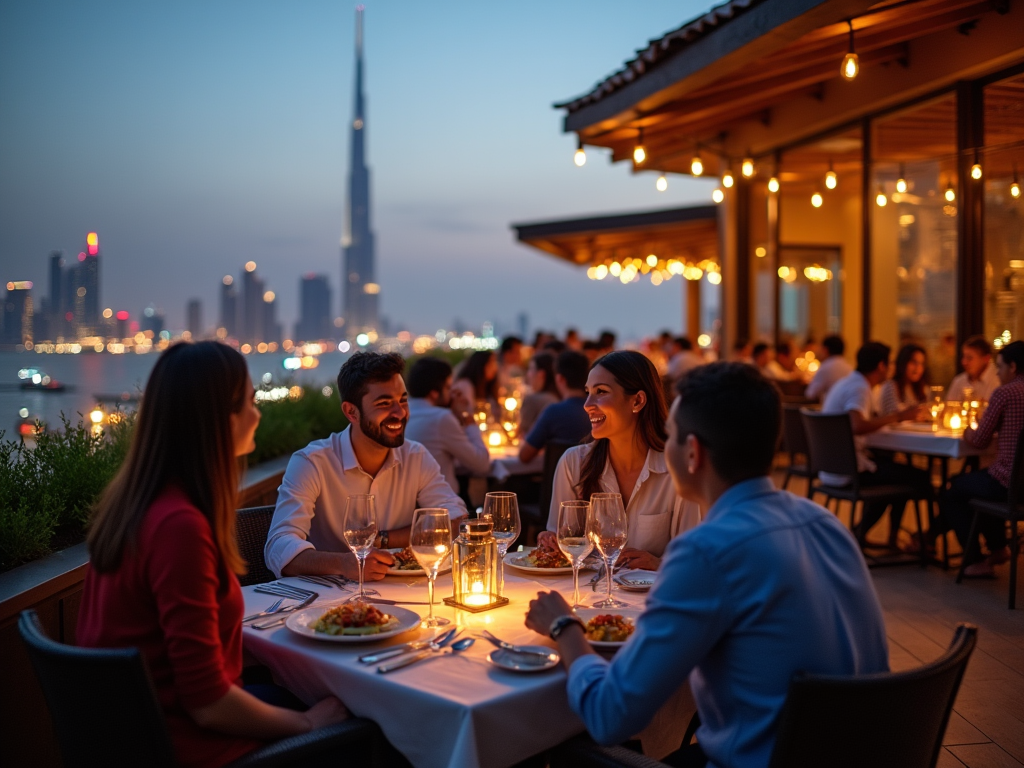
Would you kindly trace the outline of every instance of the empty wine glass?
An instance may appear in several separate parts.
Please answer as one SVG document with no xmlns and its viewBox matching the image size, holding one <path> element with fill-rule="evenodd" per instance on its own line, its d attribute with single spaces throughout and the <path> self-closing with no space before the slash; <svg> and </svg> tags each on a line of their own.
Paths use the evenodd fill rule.
<svg viewBox="0 0 1024 768">
<path fill-rule="evenodd" d="M 441 508 L 422 508 L 414 511 L 413 519 L 410 531 L 410 546 L 417 561 L 426 573 L 428 584 L 428 617 L 421 624 L 426 627 L 437 627 L 451 623 L 447 618 L 435 617 L 433 612 L 434 596 L 434 583 L 441 565 L 451 552 L 452 544 L 450 521 L 448 510 Z"/>
<path fill-rule="evenodd" d="M 585 501 L 575 500 L 560 503 L 556 533 L 558 545 L 561 550 L 570 561 L 573 569 L 574 590 L 573 609 L 579 607 L 580 603 L 578 574 L 582 563 L 594 548 L 594 543 L 588 535 L 588 520 L 591 504 Z"/>
<path fill-rule="evenodd" d="M 364 590 L 364 565 L 378 531 L 374 496 L 367 494 L 348 496 L 343 526 L 343 539 L 356 556 L 358 566 L 359 592 L 350 598 L 348 602 L 366 600 L 370 594 L 380 594 L 373 590 Z"/>
<path fill-rule="evenodd" d="M 492 534 L 496 540 L 499 554 L 499 570 L 498 595 L 503 597 L 504 579 L 504 558 L 509 547 L 518 537 L 521 531 L 521 525 L 516 494 L 511 492 L 490 492 L 485 495 L 482 517 L 490 519 L 493 525 Z"/>
<path fill-rule="evenodd" d="M 604 608 L 617 608 L 628 607 L 627 603 L 612 598 L 612 575 L 615 562 L 626 543 L 628 530 L 628 520 L 620 493 L 596 493 L 592 495 L 587 528 L 588 536 L 604 560 L 607 577 L 607 591 L 605 599 L 594 603 L 593 607 Z"/>
</svg>

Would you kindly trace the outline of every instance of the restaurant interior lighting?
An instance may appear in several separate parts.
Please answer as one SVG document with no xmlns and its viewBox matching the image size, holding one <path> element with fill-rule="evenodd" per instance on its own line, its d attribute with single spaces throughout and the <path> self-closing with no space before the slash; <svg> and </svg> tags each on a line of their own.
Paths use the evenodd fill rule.
<svg viewBox="0 0 1024 768">
<path fill-rule="evenodd" d="M 726 171 L 722 177 L 722 186 L 726 188 L 732 188 L 734 184 L 734 178 L 730 171 Z"/>
<path fill-rule="evenodd" d="M 702 161 L 698 153 L 691 159 L 691 166 L 690 166 L 692 175 L 696 176 L 700 176 L 703 174 L 704 168 Z"/>
<path fill-rule="evenodd" d="M 884 207 L 887 205 L 888 199 L 884 192 L 883 188 L 879 185 L 875 200 L 877 205 L 880 207 Z"/>
<path fill-rule="evenodd" d="M 951 183 L 950 183 L 945 191 L 944 196 L 945 200 L 950 203 L 954 202 L 956 198 L 956 194 L 954 189 Z"/>
<path fill-rule="evenodd" d="M 622 266 L 618 261 L 613 261 L 609 268 L 609 272 L 613 277 L 617 277 L 621 274 L 622 270 Z"/>
<path fill-rule="evenodd" d="M 603 264 L 599 264 L 595 269 L 595 275 L 597 280 L 602 280 L 608 275 L 609 271 L 608 267 Z"/>
<path fill-rule="evenodd" d="M 652 285 L 658 286 L 662 283 L 664 279 L 662 275 L 659 271 L 652 271 L 650 277 Z"/>
<path fill-rule="evenodd" d="M 971 175 L 972 179 L 976 180 L 980 180 L 983 174 L 981 164 L 976 160 L 971 169 Z"/>
<path fill-rule="evenodd" d="M 741 172 L 744 177 L 750 178 L 754 175 L 755 171 L 754 161 L 750 158 L 746 158 L 742 161 Z"/>
<path fill-rule="evenodd" d="M 813 207 L 818 208 L 822 206 L 823 202 L 823 198 L 819 191 L 815 191 L 811 197 L 811 203 Z"/>
<path fill-rule="evenodd" d="M 254 261 L 248 261 L 245 265 L 245 272 L 254 272 L 257 266 Z"/>
<path fill-rule="evenodd" d="M 899 177 L 896 182 L 896 191 L 901 194 L 905 194 L 908 190 L 908 185 L 904 177 L 905 177 L 904 167 L 901 162 L 899 169 Z"/>
<path fill-rule="evenodd" d="M 657 177 L 656 184 L 656 188 L 658 192 L 665 192 L 668 187 L 668 183 L 667 178 L 663 173 Z"/>
<path fill-rule="evenodd" d="M 719 285 L 722 281 L 722 277 L 719 272 L 709 271 L 707 275 L 708 282 L 713 285 Z"/>
<path fill-rule="evenodd" d="M 646 151 L 643 142 L 643 131 L 642 127 L 638 129 L 638 139 L 633 151 L 633 158 L 635 165 L 642 165 L 646 159 Z"/>
<path fill-rule="evenodd" d="M 586 162 L 586 154 L 581 140 L 580 138 L 577 149 L 574 154 L 574 164 L 578 167 L 584 166 Z"/>
<path fill-rule="evenodd" d="M 1015 174 L 1014 180 L 1011 184 L 1009 189 L 1011 196 L 1015 199 L 1019 199 L 1021 196 L 1021 187 L 1017 179 Z"/>
<path fill-rule="evenodd" d="M 825 186 L 830 190 L 834 190 L 837 185 L 837 176 L 833 168 L 830 160 L 829 169 L 825 176 Z"/>
<path fill-rule="evenodd" d="M 755 247 L 755 256 L 758 258 L 763 258 L 766 256 L 767 252 L 766 248 L 762 246 Z"/>
<path fill-rule="evenodd" d="M 654 254 L 649 254 L 646 258 L 646 262 L 648 266 L 653 267 L 657 266 L 658 261 L 658 257 Z"/>
<path fill-rule="evenodd" d="M 712 192 L 712 200 L 717 204 L 723 202 L 725 196 L 723 190 L 719 188 L 715 188 Z"/>
<path fill-rule="evenodd" d="M 852 19 L 847 20 L 849 28 L 849 49 L 842 62 L 841 69 L 841 74 L 844 79 L 851 81 L 855 79 L 859 72 L 859 59 L 855 51 L 854 42 L 854 35 Z"/>
<path fill-rule="evenodd" d="M 768 189 L 771 193 L 777 193 L 780 188 L 780 184 L 778 178 L 773 175 L 769 180 L 767 185 Z"/>
</svg>

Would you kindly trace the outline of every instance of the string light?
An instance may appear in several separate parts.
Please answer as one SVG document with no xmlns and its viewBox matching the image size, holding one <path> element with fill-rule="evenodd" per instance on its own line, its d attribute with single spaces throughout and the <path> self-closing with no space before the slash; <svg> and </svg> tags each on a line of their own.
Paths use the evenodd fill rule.
<svg viewBox="0 0 1024 768">
<path fill-rule="evenodd" d="M 899 177 L 896 183 L 896 191 L 901 194 L 905 194 L 909 188 L 904 177 L 905 173 L 903 164 L 901 163 L 899 167 Z"/>
<path fill-rule="evenodd" d="M 717 204 L 723 202 L 725 197 L 723 190 L 719 188 L 715 188 L 712 193 L 712 200 Z M 1019 196 L 1019 187 L 1018 192 L 1015 196 Z M 1012 188 L 1011 193 L 1012 195 Z"/>
<path fill-rule="evenodd" d="M 577 167 L 581 167 L 585 165 L 586 161 L 586 154 L 583 146 L 582 139 L 579 139 L 578 147 L 574 154 L 574 162 Z"/>
<path fill-rule="evenodd" d="M 847 20 L 849 27 L 849 49 L 842 62 L 841 69 L 841 74 L 844 79 L 851 81 L 855 79 L 859 72 L 859 59 L 854 48 L 854 34 L 852 20 Z"/>
<path fill-rule="evenodd" d="M 970 174 L 973 180 L 980 180 L 983 174 L 981 165 L 980 164 L 977 149 L 975 149 L 974 156 L 974 162 L 971 168 Z"/>
<path fill-rule="evenodd" d="M 888 199 L 884 192 L 883 188 L 879 185 L 875 200 L 877 205 L 880 207 L 884 207 L 887 205 Z"/>
<path fill-rule="evenodd" d="M 768 190 L 772 193 L 776 193 L 780 190 L 780 185 L 779 181 L 777 177 L 774 176 L 769 179 L 768 184 Z"/>
<path fill-rule="evenodd" d="M 811 197 L 811 203 L 813 207 L 818 208 L 822 206 L 823 202 L 823 198 L 819 191 L 815 191 Z"/>
<path fill-rule="evenodd" d="M 730 171 L 726 171 L 722 178 L 722 186 L 726 188 L 732 188 L 734 184 L 734 178 Z"/>
<path fill-rule="evenodd" d="M 637 165 L 643 164 L 646 159 L 646 151 L 643 142 L 643 130 L 641 126 L 638 130 L 638 141 L 636 146 L 634 147 L 633 154 L 634 163 Z"/>
<path fill-rule="evenodd" d="M 825 176 L 825 186 L 830 190 L 834 190 L 837 185 L 837 176 L 833 169 L 831 160 L 829 163 L 829 169 Z"/>
<path fill-rule="evenodd" d="M 746 158 L 742 161 L 741 172 L 744 177 L 749 178 L 754 175 L 755 171 L 754 161 L 750 158 Z"/>
<path fill-rule="evenodd" d="M 945 200 L 950 203 L 954 202 L 956 198 L 956 194 L 954 189 L 952 183 L 950 182 L 944 194 Z"/>
<path fill-rule="evenodd" d="M 1014 199 L 1019 199 L 1021 196 L 1021 187 L 1019 183 L 1016 166 L 1013 167 L 1013 181 L 1010 186 L 1009 190 L 1011 195 Z"/>
<path fill-rule="evenodd" d="M 656 181 L 656 188 L 658 192 L 664 192 L 668 189 L 668 184 L 667 177 L 663 174 L 659 175 Z"/>
<path fill-rule="evenodd" d="M 697 176 L 703 175 L 704 167 L 701 159 L 699 155 L 695 155 L 691 161 L 691 166 L 690 166 L 692 175 Z"/>
</svg>

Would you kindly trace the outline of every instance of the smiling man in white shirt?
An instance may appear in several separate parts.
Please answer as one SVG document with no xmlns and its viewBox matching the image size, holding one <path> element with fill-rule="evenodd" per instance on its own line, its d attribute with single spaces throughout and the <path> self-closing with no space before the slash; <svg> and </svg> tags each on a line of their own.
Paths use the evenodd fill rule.
<svg viewBox="0 0 1024 768">
<path fill-rule="evenodd" d="M 409 413 L 407 392 L 402 376 L 404 361 L 400 355 L 359 352 L 344 363 L 337 378 L 342 411 L 351 424 L 343 431 L 313 442 L 292 456 L 280 487 L 278 499 L 265 550 L 266 565 L 277 575 L 330 574 L 358 575 L 355 558 L 344 543 L 343 526 L 348 496 L 368 493 L 375 496 L 379 535 L 376 548 L 367 559 L 364 576 L 368 579 L 381 579 L 394 560 L 387 547 L 407 547 L 413 512 L 417 507 L 444 507 L 454 521 L 467 515 L 464 505 L 445 480 L 436 461 L 422 444 L 404 440 Z"/>
</svg>

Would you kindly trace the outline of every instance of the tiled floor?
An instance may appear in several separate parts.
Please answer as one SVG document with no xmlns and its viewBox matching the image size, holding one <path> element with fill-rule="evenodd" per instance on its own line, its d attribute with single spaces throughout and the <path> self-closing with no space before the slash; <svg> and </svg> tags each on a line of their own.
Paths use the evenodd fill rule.
<svg viewBox="0 0 1024 768">
<path fill-rule="evenodd" d="M 938 764 L 940 768 L 1024 768 L 1024 574 L 1018 573 L 1018 610 L 1007 609 L 1008 585 L 1008 565 L 998 567 L 996 581 L 968 581 L 955 585 L 955 571 L 946 572 L 934 567 L 923 570 L 915 565 L 872 570 L 873 579 L 884 610 L 893 671 L 907 669 L 938 658 L 947 646 L 958 623 L 968 622 L 979 626 L 978 641 L 956 701 Z M 789 489 L 799 493 L 803 491 L 794 480 Z M 872 538 L 883 539 L 885 532 L 877 529 Z M 1024 562 L 1019 562 L 1019 571 L 1024 571 Z"/>
</svg>

